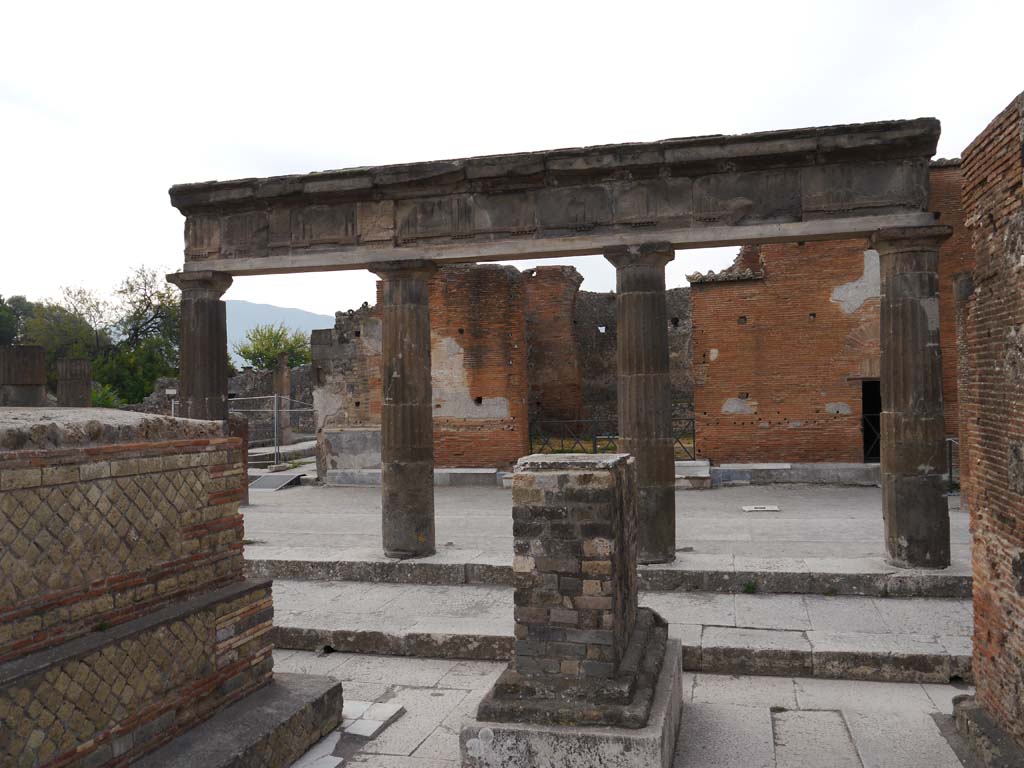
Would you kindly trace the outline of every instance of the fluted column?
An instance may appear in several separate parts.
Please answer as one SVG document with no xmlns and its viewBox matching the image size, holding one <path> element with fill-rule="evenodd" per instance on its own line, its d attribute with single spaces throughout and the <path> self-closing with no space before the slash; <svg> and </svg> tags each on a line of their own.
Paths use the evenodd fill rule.
<svg viewBox="0 0 1024 768">
<path fill-rule="evenodd" d="M 669 365 L 668 326 L 665 290 L 665 265 L 675 257 L 670 243 L 648 243 L 640 246 L 619 247 L 605 251 L 604 255 L 616 268 L 617 300 L 617 401 L 620 440 L 619 450 L 635 456 L 638 476 L 638 558 L 640 563 L 664 563 L 675 558 L 675 479 L 671 413 L 671 391 Z"/>
<path fill-rule="evenodd" d="M 950 534 L 947 498 L 946 457 L 939 331 L 938 269 L 939 247 L 952 231 L 947 226 L 881 230 L 873 234 L 872 245 L 879 252 L 881 271 L 881 466 L 883 490 L 883 512 L 888 560 L 899 567 L 947 567 L 950 562 Z"/>
<path fill-rule="evenodd" d="M 190 418 L 226 421 L 228 414 L 228 365 L 226 309 L 222 296 L 232 283 L 230 274 L 208 271 L 167 274 L 167 280 L 181 289 L 180 349 L 179 416 Z"/>
<path fill-rule="evenodd" d="M 436 268 L 433 263 L 417 261 L 378 265 L 372 269 L 383 282 L 381 309 L 382 333 L 382 523 L 384 552 L 387 557 L 404 558 L 426 556 L 435 553 L 433 474 L 434 467 L 429 310 L 429 280 Z"/>
</svg>

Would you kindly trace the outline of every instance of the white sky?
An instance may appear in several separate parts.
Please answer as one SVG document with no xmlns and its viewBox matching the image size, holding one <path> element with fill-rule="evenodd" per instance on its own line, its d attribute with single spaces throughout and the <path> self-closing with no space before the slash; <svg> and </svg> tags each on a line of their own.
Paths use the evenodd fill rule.
<svg viewBox="0 0 1024 768">
<path fill-rule="evenodd" d="M 46 3 L 10 1 L 0 6 L 0 212 L 3 228 L 0 294 L 55 298 L 61 285 L 80 285 L 107 292 L 137 263 L 175 270 L 181 265 L 183 218 L 170 205 L 166 191 L 173 183 L 305 172 L 336 168 L 718 133 L 730 133 L 935 115 L 944 125 L 938 156 L 956 156 L 1024 86 L 1022 0 L 754 2 L 575 2 L 508 0 L 497 2 L 222 2 Z M 239 278 L 226 296 L 329 313 L 373 299 L 373 276 L 364 271 Z M 736 249 L 679 252 L 668 273 L 670 286 L 685 284 L 684 273 L 725 266 Z M 585 276 L 585 290 L 613 289 L 614 270 L 598 256 L 572 260 Z"/>
</svg>

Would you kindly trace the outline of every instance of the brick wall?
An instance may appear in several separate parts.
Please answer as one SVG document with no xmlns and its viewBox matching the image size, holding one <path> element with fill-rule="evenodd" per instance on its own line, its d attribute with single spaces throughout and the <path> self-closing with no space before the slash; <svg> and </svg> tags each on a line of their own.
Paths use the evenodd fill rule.
<svg viewBox="0 0 1024 768">
<path fill-rule="evenodd" d="M 0 734 L 1 764 L 122 766 L 151 750 L 272 678 L 269 636 L 273 611 L 269 583 L 243 580 L 241 496 L 244 488 L 241 439 L 220 437 L 221 424 L 97 409 L 17 409 L 0 412 L 0 607 Z"/>
<path fill-rule="evenodd" d="M 528 348 L 529 415 L 532 420 L 573 420 L 581 418 L 583 411 L 583 385 L 575 324 L 575 315 L 578 290 L 583 279 L 575 268 L 563 266 L 544 266 L 524 271 L 525 310 Z"/>
<path fill-rule="evenodd" d="M 863 462 L 864 452 L 862 429 L 862 380 L 878 380 L 880 347 L 877 255 L 865 255 L 869 245 L 864 239 L 842 241 L 774 244 L 742 249 L 734 266 L 718 275 L 702 276 L 692 281 L 694 386 L 698 454 L 715 462 Z M 955 231 L 940 253 L 940 314 L 947 434 L 958 435 L 955 277 L 970 268 L 973 261 L 963 222 L 959 199 L 961 175 L 958 163 L 948 161 L 931 168 L 931 206 Z"/>
<path fill-rule="evenodd" d="M 431 359 L 434 408 L 435 465 L 439 466 L 480 467 L 507 466 L 528 452 L 529 419 L 527 405 L 528 386 L 524 278 L 516 268 L 493 265 L 460 265 L 441 268 L 430 282 Z"/>
<path fill-rule="evenodd" d="M 971 515 L 974 613 L 975 617 L 973 668 L 979 702 L 1001 727 L 1024 747 L 1024 584 L 1024 97 L 1021 93 L 963 153 L 964 209 L 976 257 L 967 326 L 967 389 L 961 401 L 966 410 L 967 452 L 971 463 L 965 492 Z"/>
</svg>

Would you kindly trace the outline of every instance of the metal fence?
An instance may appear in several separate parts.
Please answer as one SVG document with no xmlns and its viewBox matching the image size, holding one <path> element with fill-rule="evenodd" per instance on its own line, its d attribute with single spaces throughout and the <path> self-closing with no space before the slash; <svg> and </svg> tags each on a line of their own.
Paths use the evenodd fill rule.
<svg viewBox="0 0 1024 768">
<path fill-rule="evenodd" d="M 620 440 L 617 421 L 612 419 L 581 419 L 577 420 L 532 420 L 530 426 L 530 444 L 532 453 L 617 453 Z M 673 448 L 677 460 L 695 460 L 695 418 L 688 417 L 672 419 Z"/>
<path fill-rule="evenodd" d="M 949 489 L 951 492 L 960 490 L 960 463 L 959 442 L 958 438 L 950 437 L 946 437 L 947 459 L 947 467 L 949 482 Z"/>
<path fill-rule="evenodd" d="M 313 405 L 281 395 L 275 395 L 233 398 L 228 401 L 229 413 L 245 415 L 250 425 L 250 448 L 260 443 L 264 443 L 273 448 L 273 462 L 268 459 L 266 463 L 280 464 L 281 446 L 287 444 L 285 432 L 290 429 L 290 413 L 313 413 Z M 261 463 L 251 458 L 250 464 Z M 263 438 L 264 433 L 268 439 Z"/>
</svg>

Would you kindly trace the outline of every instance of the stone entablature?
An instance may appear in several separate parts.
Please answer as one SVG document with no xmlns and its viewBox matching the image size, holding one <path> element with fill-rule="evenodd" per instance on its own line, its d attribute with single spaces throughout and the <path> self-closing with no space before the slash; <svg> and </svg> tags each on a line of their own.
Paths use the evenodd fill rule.
<svg viewBox="0 0 1024 768">
<path fill-rule="evenodd" d="M 712 136 L 332 171 L 303 175 L 177 185 L 170 190 L 172 204 L 185 215 L 186 267 L 240 275 L 312 269 L 349 269 L 399 259 L 474 261 L 543 255 L 576 255 L 646 239 L 667 240 L 678 246 L 691 241 L 696 230 L 816 222 L 826 226 L 806 228 L 804 236 L 828 236 L 827 221 L 914 214 L 926 208 L 928 159 L 934 152 L 939 132 L 938 120 L 925 119 L 790 130 L 734 136 Z M 923 223 L 913 217 L 865 225 L 860 235 L 880 226 Z M 851 235 L 853 224 L 834 234 Z"/>
</svg>

